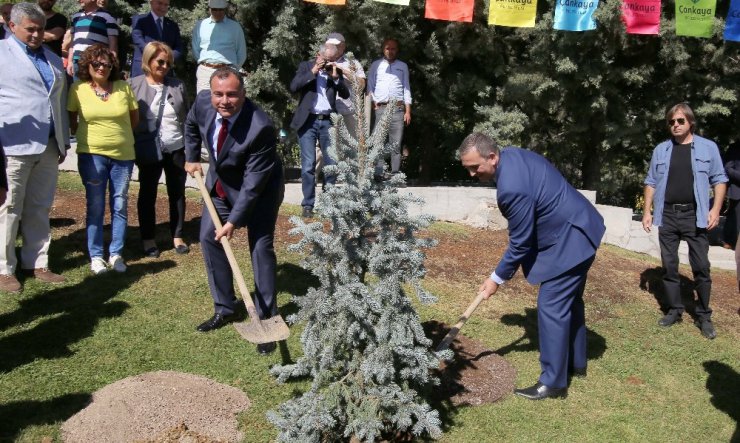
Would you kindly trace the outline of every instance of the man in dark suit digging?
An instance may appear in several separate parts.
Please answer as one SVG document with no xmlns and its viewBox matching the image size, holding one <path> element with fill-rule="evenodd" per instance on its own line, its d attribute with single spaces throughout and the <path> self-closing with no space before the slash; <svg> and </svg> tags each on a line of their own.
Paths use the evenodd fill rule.
<svg viewBox="0 0 740 443">
<path fill-rule="evenodd" d="M 509 246 L 494 271 L 479 287 L 486 300 L 521 267 L 529 283 L 540 285 L 537 303 L 541 374 L 538 381 L 532 387 L 515 390 L 515 394 L 533 400 L 567 397 L 568 375 L 585 376 L 587 361 L 585 317 L 583 295 L 588 273 L 605 230 L 603 219 L 592 204 L 567 182 L 557 169 L 543 157 L 533 152 L 509 146 L 501 151 L 492 139 L 482 133 L 472 133 L 461 144 L 459 152 L 462 163 L 471 176 L 496 183 L 498 207 L 508 222 Z"/>
<path fill-rule="evenodd" d="M 201 142 L 209 149 L 209 169 L 205 184 L 223 224 L 222 230 L 217 231 L 207 209 L 203 209 L 200 233 L 200 239 L 215 311 L 214 315 L 197 327 L 198 332 L 206 332 L 219 328 L 238 318 L 240 313 L 234 291 L 233 276 L 226 254 L 220 242 L 221 237 L 231 238 L 236 228 L 247 227 L 255 285 L 254 302 L 261 320 L 277 315 L 276 286 L 276 259 L 273 243 L 278 210 L 284 196 L 284 185 L 281 162 L 276 151 L 275 129 L 268 116 L 246 97 L 243 81 L 237 71 L 230 67 L 224 67 L 216 70 L 211 76 L 210 91 L 200 91 L 185 123 L 186 162 L 185 170 L 192 175 L 202 170 L 199 162 Z M 258 351 L 263 355 L 275 350 L 275 342 L 258 345 Z"/>
</svg>

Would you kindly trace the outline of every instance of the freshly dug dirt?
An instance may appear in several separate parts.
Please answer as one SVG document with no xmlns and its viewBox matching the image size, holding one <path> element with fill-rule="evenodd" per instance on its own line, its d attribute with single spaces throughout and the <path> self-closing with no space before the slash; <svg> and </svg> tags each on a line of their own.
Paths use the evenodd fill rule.
<svg viewBox="0 0 740 443">
<path fill-rule="evenodd" d="M 459 334 L 449 347 L 454 353 L 454 358 L 442 364 L 436 375 L 440 378 L 440 385 L 434 389 L 434 400 L 448 402 L 456 406 L 465 405 L 478 405 L 495 402 L 513 392 L 516 375 L 516 369 L 502 357 L 487 349 L 479 342 Z M 451 328 L 447 325 L 431 320 L 423 325 L 428 337 L 432 339 L 435 348 Z"/>
<path fill-rule="evenodd" d="M 94 393 L 90 404 L 65 422 L 62 427 L 63 440 L 68 443 L 111 442 L 183 442 L 201 443 L 242 441 L 244 435 L 238 431 L 237 414 L 250 406 L 250 401 L 241 390 L 195 375 L 169 371 L 158 371 L 126 378 L 105 387 Z"/>
</svg>

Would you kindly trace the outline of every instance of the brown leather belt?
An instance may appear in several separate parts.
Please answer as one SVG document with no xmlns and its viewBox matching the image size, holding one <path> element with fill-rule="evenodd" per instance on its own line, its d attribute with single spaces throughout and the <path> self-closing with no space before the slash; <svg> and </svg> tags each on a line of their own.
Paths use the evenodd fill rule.
<svg viewBox="0 0 740 443">
<path fill-rule="evenodd" d="M 200 62 L 199 64 L 206 67 L 214 69 L 218 69 L 224 67 L 229 67 L 232 65 L 230 64 L 222 64 L 224 63 L 218 64 L 213 64 L 205 62 Z"/>
<path fill-rule="evenodd" d="M 396 107 L 400 109 L 405 109 L 405 103 L 402 101 L 397 101 L 396 103 Z M 383 103 L 377 103 L 375 104 L 379 107 L 383 107 L 388 105 L 390 103 L 386 102 L 381 102 Z"/>
</svg>

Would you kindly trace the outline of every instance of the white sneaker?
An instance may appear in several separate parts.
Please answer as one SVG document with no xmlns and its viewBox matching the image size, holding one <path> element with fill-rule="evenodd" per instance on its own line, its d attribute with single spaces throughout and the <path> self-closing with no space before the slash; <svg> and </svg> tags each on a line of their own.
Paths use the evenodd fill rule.
<svg viewBox="0 0 740 443">
<path fill-rule="evenodd" d="M 91 261 L 91 269 L 92 273 L 96 275 L 104 273 L 108 271 L 108 269 L 106 265 L 106 262 L 100 257 L 93 257 Z"/>
<path fill-rule="evenodd" d="M 113 255 L 115 256 L 111 256 L 109 260 L 109 264 L 112 269 L 117 272 L 122 273 L 126 271 L 127 267 L 123 259 L 120 255 Z"/>
</svg>

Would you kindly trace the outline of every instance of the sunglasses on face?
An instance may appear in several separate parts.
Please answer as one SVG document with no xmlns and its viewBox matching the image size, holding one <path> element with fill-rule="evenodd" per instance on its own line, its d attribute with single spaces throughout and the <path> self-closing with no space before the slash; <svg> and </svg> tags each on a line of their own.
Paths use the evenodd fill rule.
<svg viewBox="0 0 740 443">
<path fill-rule="evenodd" d="M 210 11 L 215 12 L 221 12 L 225 11 L 225 8 L 210 8 Z"/>
<path fill-rule="evenodd" d="M 113 64 L 109 63 L 101 62 L 97 61 L 93 61 L 90 63 L 94 70 L 95 69 L 100 69 L 101 67 L 105 69 L 112 69 Z"/>
<path fill-rule="evenodd" d="M 157 58 L 156 62 L 159 67 L 170 66 L 170 62 L 168 60 L 158 59 Z"/>
<path fill-rule="evenodd" d="M 669 119 L 668 122 L 669 126 L 673 126 L 676 122 L 680 125 L 684 125 L 686 123 L 686 119 L 682 118 L 678 118 L 676 119 Z"/>
</svg>

